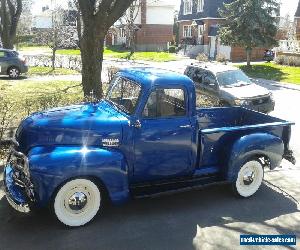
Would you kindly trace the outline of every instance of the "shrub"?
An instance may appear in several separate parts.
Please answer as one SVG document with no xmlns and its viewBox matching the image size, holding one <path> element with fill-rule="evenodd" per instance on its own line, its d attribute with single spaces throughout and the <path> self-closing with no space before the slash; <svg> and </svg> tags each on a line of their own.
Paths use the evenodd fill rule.
<svg viewBox="0 0 300 250">
<path fill-rule="evenodd" d="M 170 46 L 169 49 L 169 53 L 176 53 L 176 47 L 174 46 Z"/>
<path fill-rule="evenodd" d="M 284 63 L 284 56 L 280 55 L 275 58 L 275 63 L 280 64 L 278 65 L 283 65 Z"/>
<path fill-rule="evenodd" d="M 222 63 L 226 63 L 227 61 L 227 59 L 225 55 L 223 54 L 218 54 L 216 58 L 216 61 Z"/>
<path fill-rule="evenodd" d="M 217 107 L 219 106 L 219 102 L 214 98 L 204 95 L 198 92 L 197 91 L 196 100 L 196 105 L 197 107 L 206 108 L 213 107 Z"/>
<path fill-rule="evenodd" d="M 204 53 L 199 53 L 197 57 L 196 56 L 196 60 L 198 60 L 200 62 L 208 62 L 209 60 L 208 56 Z"/>
<path fill-rule="evenodd" d="M 280 55 L 276 57 L 275 60 L 276 63 L 281 65 L 296 66 L 300 66 L 300 57 L 287 55 Z"/>
</svg>

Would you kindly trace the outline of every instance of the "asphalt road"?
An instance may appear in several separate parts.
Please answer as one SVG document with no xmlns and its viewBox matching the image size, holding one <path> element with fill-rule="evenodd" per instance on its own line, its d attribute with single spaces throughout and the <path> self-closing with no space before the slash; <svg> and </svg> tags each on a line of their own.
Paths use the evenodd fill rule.
<svg viewBox="0 0 300 250">
<path fill-rule="evenodd" d="M 273 91 L 277 105 L 273 115 L 297 122 L 298 125 L 294 126 L 291 145 L 297 156 L 298 162 L 296 167 L 284 161 L 282 167 L 274 171 L 265 173 L 265 182 L 258 193 L 250 199 L 239 199 L 234 197 L 229 186 L 212 186 L 196 191 L 157 198 L 132 201 L 122 206 L 116 207 L 109 205 L 96 217 L 95 221 L 84 227 L 75 229 L 68 229 L 61 225 L 51 216 L 47 210 L 27 216 L 20 215 L 12 210 L 6 201 L 3 191 L 0 191 L 0 250 L 13 249 L 126 249 L 134 250 L 151 249 L 157 250 L 162 249 L 238 249 L 240 234 L 297 234 L 298 248 L 300 248 L 300 145 L 297 140 L 300 136 L 300 117 L 299 113 L 300 95 L 300 89 L 291 89 L 285 85 L 281 85 L 271 82 L 258 82 Z M 261 247 L 256 249 L 285 249 L 282 247 Z M 2 172 L 0 168 L 0 180 L 2 177 Z"/>
</svg>

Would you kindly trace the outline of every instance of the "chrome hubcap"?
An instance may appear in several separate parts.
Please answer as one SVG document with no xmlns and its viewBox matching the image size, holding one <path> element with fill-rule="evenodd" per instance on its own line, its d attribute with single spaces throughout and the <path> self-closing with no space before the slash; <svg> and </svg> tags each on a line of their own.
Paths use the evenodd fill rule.
<svg viewBox="0 0 300 250">
<path fill-rule="evenodd" d="M 69 199 L 68 204 L 70 209 L 77 212 L 78 211 L 82 210 L 86 205 L 87 203 L 87 196 L 82 192 L 75 192 Z"/>
<path fill-rule="evenodd" d="M 251 185 L 253 183 L 255 176 L 255 175 L 254 171 L 248 171 L 243 177 L 243 181 L 244 185 Z"/>
<path fill-rule="evenodd" d="M 10 76 L 15 78 L 16 77 L 17 77 L 19 72 L 18 71 L 17 69 L 11 69 L 10 72 Z"/>
</svg>

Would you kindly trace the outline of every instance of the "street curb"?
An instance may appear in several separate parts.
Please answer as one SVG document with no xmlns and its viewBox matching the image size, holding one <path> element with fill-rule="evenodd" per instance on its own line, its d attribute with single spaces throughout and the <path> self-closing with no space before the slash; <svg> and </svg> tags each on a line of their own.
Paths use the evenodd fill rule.
<svg viewBox="0 0 300 250">
<path fill-rule="evenodd" d="M 273 86 L 287 89 L 291 90 L 300 91 L 300 85 L 299 87 L 295 85 L 292 83 L 281 82 L 271 81 L 273 80 L 268 80 L 260 78 L 253 78 L 254 81 L 258 81 L 259 83 Z"/>
</svg>

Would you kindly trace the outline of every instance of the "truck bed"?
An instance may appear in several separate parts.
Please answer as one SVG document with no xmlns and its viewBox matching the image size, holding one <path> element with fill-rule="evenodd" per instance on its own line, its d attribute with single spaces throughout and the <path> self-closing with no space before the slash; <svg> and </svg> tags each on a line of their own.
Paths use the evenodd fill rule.
<svg viewBox="0 0 300 250">
<path fill-rule="evenodd" d="M 212 167 L 216 170 L 220 170 L 224 164 L 224 155 L 227 148 L 229 153 L 232 146 L 235 141 L 243 136 L 255 133 L 265 133 L 274 135 L 281 138 L 286 148 L 288 143 L 291 130 L 291 126 L 293 123 L 254 111 L 239 107 L 227 107 L 225 108 L 219 108 L 197 109 L 196 108 L 198 124 L 198 155 L 197 159 L 198 165 L 198 169 L 203 169 Z"/>
<path fill-rule="evenodd" d="M 294 123 L 289 122 L 261 113 L 251 110 L 240 107 L 227 107 L 223 108 L 219 108 L 197 109 L 196 111 L 197 113 L 199 129 L 200 129 L 202 133 L 213 133 L 223 131 L 228 131 L 254 128 L 270 126 L 288 125 L 292 125 Z"/>
</svg>

